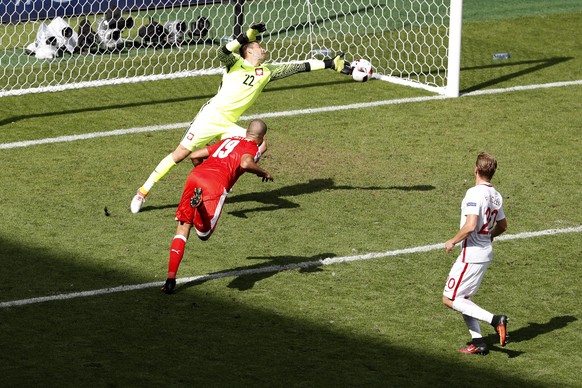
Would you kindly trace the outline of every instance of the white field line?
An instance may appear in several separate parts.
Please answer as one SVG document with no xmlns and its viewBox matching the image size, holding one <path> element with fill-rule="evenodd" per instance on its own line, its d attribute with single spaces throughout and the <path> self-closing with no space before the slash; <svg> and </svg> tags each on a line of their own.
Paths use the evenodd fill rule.
<svg viewBox="0 0 582 388">
<path fill-rule="evenodd" d="M 487 89 L 470 92 L 465 94 L 461 95 L 463 97 L 468 96 L 472 96 L 503 93 L 518 91 L 526 91 L 530 90 L 550 88 L 567 86 L 578 85 L 582 85 L 582 80 L 578 80 L 574 81 L 569 81 L 540 84 L 518 86 L 506 88 L 492 89 Z"/>
<path fill-rule="evenodd" d="M 334 264 L 375 259 L 417 253 L 427 252 L 444 249 L 444 243 L 434 244 L 384 252 L 350 256 L 329 258 L 283 265 L 277 265 L 215 273 L 177 279 L 177 284 L 193 282 L 204 282 L 217 279 L 263 273 L 273 273 L 292 270 L 300 268 L 306 268 L 317 267 Z M 162 286 L 164 282 L 158 281 L 154 282 L 131 285 L 125 285 L 109 288 L 55 295 L 26 299 L 9 301 L 0 303 L 0 308 L 27 305 L 53 301 L 64 300 L 130 291 Z M 582 232 L 582 224 L 581 226 L 559 229 L 552 229 L 535 232 L 527 232 L 510 235 L 503 235 L 497 238 L 496 241 L 523 239 L 567 233 L 577 233 Z"/>
<path fill-rule="evenodd" d="M 122 129 L 104 132 L 99 132 L 34 140 L 5 143 L 0 143 L 0 149 L 8 149 L 33 146 L 37 145 L 67 142 L 112 136 L 116 136 L 157 131 L 179 129 L 181 128 L 186 129 L 191 123 L 175 123 L 173 124 Z M 328 112 L 384 106 L 428 101 L 446 99 L 451 97 L 439 95 L 428 96 L 361 103 L 306 109 L 267 113 L 245 116 L 241 117 L 241 120 L 246 120 L 270 118 L 275 117 L 283 117 Z M 490 89 L 472 92 L 464 94 L 460 97 L 475 96 L 489 94 L 495 94 L 511 92 L 578 85 L 582 85 L 582 80 L 561 82 L 512 87 L 500 89 Z"/>
</svg>

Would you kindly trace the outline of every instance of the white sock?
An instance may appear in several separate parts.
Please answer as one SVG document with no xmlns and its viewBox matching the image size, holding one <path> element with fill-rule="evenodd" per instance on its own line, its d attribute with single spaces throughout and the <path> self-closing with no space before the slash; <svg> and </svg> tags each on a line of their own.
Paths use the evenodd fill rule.
<svg viewBox="0 0 582 388">
<path fill-rule="evenodd" d="M 491 324 L 494 316 L 493 314 L 483 309 L 468 299 L 462 298 L 458 298 L 453 303 L 453 309 L 463 314 Z"/>
<path fill-rule="evenodd" d="M 464 314 L 463 313 L 463 318 L 470 333 L 472 339 L 477 338 L 482 338 L 481 329 L 479 323 L 477 319 Z"/>
</svg>

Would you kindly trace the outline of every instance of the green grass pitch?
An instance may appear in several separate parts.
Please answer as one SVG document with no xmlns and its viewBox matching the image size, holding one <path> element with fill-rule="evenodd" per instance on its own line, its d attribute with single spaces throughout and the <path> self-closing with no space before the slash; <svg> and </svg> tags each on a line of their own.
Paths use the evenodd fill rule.
<svg viewBox="0 0 582 388">
<path fill-rule="evenodd" d="M 211 276 L 179 285 L 175 296 L 162 295 L 156 287 L 60 300 L 57 295 L 158 282 L 165 278 L 169 246 L 175 231 L 174 211 L 190 166 L 183 162 L 155 187 L 142 213 L 129 213 L 130 198 L 160 159 L 175 148 L 184 128 L 14 148 L 0 148 L 0 332 L 0 387 L 123 387 L 131 386 L 366 387 L 406 386 L 579 387 L 582 356 L 580 288 L 582 233 L 576 232 L 495 242 L 495 258 L 475 299 L 484 309 L 509 315 L 510 344 L 501 349 L 492 328 L 482 326 L 492 353 L 483 358 L 456 353 L 469 338 L 461 316 L 440 304 L 442 286 L 456 254 L 446 256 L 443 249 L 275 272 L 260 269 L 444 243 L 457 231 L 461 196 L 473 184 L 472 169 L 477 152 L 485 150 L 497 156 L 500 165 L 493 182 L 504 196 L 510 235 L 582 226 L 581 108 L 582 81 L 582 47 L 576 37 L 582 22 L 580 2 L 492 1 L 487 9 L 467 0 L 465 7 L 460 99 L 437 99 L 427 92 L 376 81 L 357 83 L 329 71 L 300 75 L 271 83 L 248 115 L 420 97 L 421 101 L 357 109 L 268 117 L 270 151 L 260 163 L 274 175 L 275 181 L 267 184 L 250 175 L 242 177 L 228 201 L 215 235 L 206 243 L 191 237 L 178 277 Z M 188 122 L 218 87 L 218 76 L 0 98 L 0 144 Z M 39 297 L 54 298 L 48 301 L 8 307 L 5 303 Z M 509 61 L 492 61 L 494 52 L 511 52 Z M 522 85 L 563 85 L 523 91 Z M 219 276 L 230 271 L 248 271 L 243 276 Z"/>
</svg>

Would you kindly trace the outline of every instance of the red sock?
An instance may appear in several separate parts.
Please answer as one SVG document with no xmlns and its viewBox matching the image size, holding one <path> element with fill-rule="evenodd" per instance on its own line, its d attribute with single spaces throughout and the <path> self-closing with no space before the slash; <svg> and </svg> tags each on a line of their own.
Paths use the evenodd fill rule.
<svg viewBox="0 0 582 388">
<path fill-rule="evenodd" d="M 170 256 L 168 266 L 168 278 L 175 278 L 179 266 L 184 254 L 185 247 L 187 240 L 184 236 L 176 235 L 172 241 L 170 249 Z"/>
</svg>

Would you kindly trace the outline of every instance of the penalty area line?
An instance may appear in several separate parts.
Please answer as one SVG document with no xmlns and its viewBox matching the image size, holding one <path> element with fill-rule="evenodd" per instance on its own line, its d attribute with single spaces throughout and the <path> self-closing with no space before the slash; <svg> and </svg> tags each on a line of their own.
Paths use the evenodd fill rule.
<svg viewBox="0 0 582 388">
<path fill-rule="evenodd" d="M 440 243 L 403 249 L 368 254 L 329 258 L 283 265 L 276 265 L 240 270 L 221 272 L 198 276 L 181 278 L 177 279 L 177 284 L 196 282 L 204 282 L 217 279 L 242 276 L 263 273 L 275 273 L 297 269 L 317 267 L 334 264 L 368 260 L 417 253 L 421 253 L 444 249 L 444 243 Z M 4 308 L 34 304 L 52 301 L 58 301 L 138 290 L 156 287 L 161 287 L 165 282 L 158 281 L 133 285 L 124 285 L 115 287 L 86 291 L 17 300 L 4 302 L 0 302 L 0 308 Z M 531 238 L 568 233 L 577 233 L 582 232 L 582 226 L 558 229 L 551 229 L 534 232 L 526 232 L 510 235 L 497 236 L 496 241 L 505 241 Z"/>
</svg>

